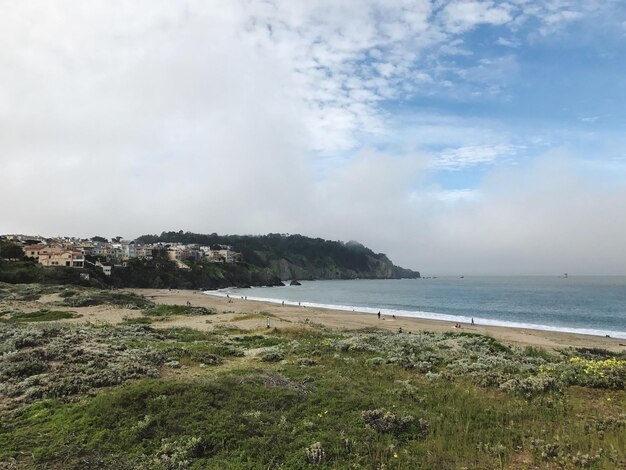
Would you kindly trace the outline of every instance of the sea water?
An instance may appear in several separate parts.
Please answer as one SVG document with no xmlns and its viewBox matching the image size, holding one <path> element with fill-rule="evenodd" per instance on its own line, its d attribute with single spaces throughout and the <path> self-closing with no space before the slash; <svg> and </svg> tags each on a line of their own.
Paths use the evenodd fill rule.
<svg viewBox="0 0 626 470">
<path fill-rule="evenodd" d="M 301 286 L 272 287 L 207 291 L 211 295 L 246 297 L 250 300 L 260 300 L 291 305 L 314 306 L 375 314 L 425 318 L 465 323 L 470 323 L 472 318 L 476 324 L 558 331 L 626 338 L 626 277 L 619 276 L 521 277 L 445 277 L 411 280 L 355 280 L 303 281 Z"/>
</svg>

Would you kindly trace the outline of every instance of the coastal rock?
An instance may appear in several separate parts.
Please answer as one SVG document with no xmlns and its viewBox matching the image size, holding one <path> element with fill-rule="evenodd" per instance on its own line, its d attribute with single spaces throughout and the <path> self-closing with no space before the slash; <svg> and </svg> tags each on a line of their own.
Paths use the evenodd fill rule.
<svg viewBox="0 0 626 470">
<path fill-rule="evenodd" d="M 290 283 L 290 286 L 301 286 L 301 283 L 300 282 L 296 280 L 292 280 Z"/>
</svg>

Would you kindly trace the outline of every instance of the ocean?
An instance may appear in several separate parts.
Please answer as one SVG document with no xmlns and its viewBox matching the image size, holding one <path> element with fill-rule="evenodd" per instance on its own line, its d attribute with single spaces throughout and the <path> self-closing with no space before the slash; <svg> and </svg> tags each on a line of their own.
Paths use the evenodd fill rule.
<svg viewBox="0 0 626 470">
<path fill-rule="evenodd" d="M 463 278 L 444 277 L 412 280 L 356 280 L 302 281 L 302 286 L 293 286 L 238 289 L 233 288 L 206 292 L 212 295 L 246 297 L 250 300 L 258 300 L 295 305 L 313 306 L 375 314 L 415 317 L 466 323 L 473 318 L 476 324 L 589 334 L 626 339 L 626 276 L 572 276 L 568 278 L 535 276 L 513 277 L 491 277 L 467 276 Z"/>
</svg>

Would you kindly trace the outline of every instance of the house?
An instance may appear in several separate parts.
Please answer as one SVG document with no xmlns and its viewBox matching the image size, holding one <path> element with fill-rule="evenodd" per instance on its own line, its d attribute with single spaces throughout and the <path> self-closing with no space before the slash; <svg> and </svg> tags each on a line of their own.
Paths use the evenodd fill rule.
<svg viewBox="0 0 626 470">
<path fill-rule="evenodd" d="M 229 248 L 224 248 L 216 250 L 209 249 L 204 251 L 204 255 L 206 260 L 210 262 L 232 263 L 237 262 L 241 262 L 243 258 L 241 254 L 237 252 L 233 251 Z"/>
<path fill-rule="evenodd" d="M 40 251 L 49 248 L 49 246 L 45 244 L 41 243 L 39 244 L 27 245 L 22 248 L 24 252 L 24 255 L 28 257 L 38 259 Z"/>
<path fill-rule="evenodd" d="M 57 266 L 66 267 L 83 268 L 85 260 L 83 253 L 68 248 L 56 247 L 47 247 L 47 248 L 39 250 L 38 255 L 38 263 L 46 267 Z"/>
<path fill-rule="evenodd" d="M 102 264 L 101 262 L 97 261 L 95 264 L 95 266 L 101 268 L 103 272 L 106 276 L 111 276 L 112 272 L 112 266 L 110 265 Z"/>
<path fill-rule="evenodd" d="M 135 245 L 135 253 L 137 258 L 153 259 L 152 258 L 152 253 L 153 247 L 150 245 Z"/>
</svg>

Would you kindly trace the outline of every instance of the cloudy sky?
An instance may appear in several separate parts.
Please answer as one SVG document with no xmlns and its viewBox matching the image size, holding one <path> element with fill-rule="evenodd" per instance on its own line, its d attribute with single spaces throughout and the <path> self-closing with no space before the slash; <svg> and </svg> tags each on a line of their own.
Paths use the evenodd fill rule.
<svg viewBox="0 0 626 470">
<path fill-rule="evenodd" d="M 279 232 L 361 242 L 424 274 L 626 274 L 626 3 L 621 0 L 222 0 L 182 1 L 0 0 L 0 233 L 135 236 L 167 230 L 252 234 Z"/>
</svg>

